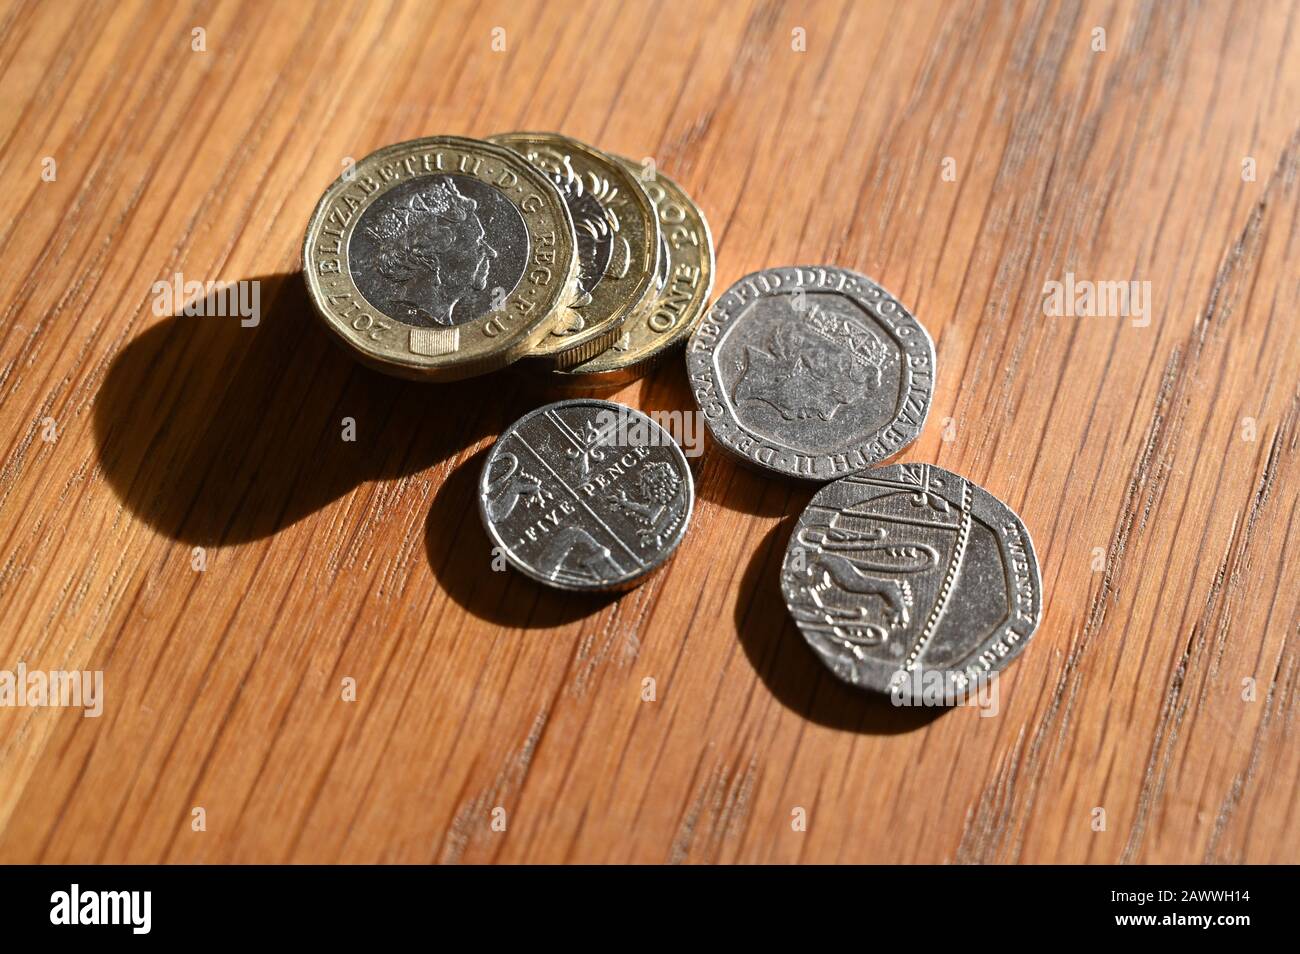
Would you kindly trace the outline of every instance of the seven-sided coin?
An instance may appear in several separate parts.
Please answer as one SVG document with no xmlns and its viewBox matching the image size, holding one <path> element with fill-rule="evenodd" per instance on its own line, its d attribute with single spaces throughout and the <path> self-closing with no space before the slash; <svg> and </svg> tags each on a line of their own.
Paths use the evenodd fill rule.
<svg viewBox="0 0 1300 954">
<path fill-rule="evenodd" d="M 695 397 L 717 444 L 744 462 L 779 474 L 823 482 L 868 468 L 896 454 L 917 437 L 930 409 L 934 382 L 935 346 L 923 326 L 891 295 L 865 275 L 832 266 L 793 266 L 765 269 L 742 278 L 718 299 L 691 336 L 686 353 L 687 367 Z"/>
<path fill-rule="evenodd" d="M 637 584 L 668 560 L 686 532 L 694 501 L 693 480 L 684 455 L 671 435 L 645 414 L 620 404 L 593 399 L 574 399 L 546 405 L 520 418 L 499 437 L 488 456 L 479 481 L 479 509 L 492 544 L 516 569 L 535 580 L 560 589 L 579 591 L 619 590 Z"/>
<path fill-rule="evenodd" d="M 530 353 L 530 358 L 553 367 L 569 367 L 598 354 L 616 341 L 625 322 L 652 289 L 660 246 L 659 228 L 653 204 L 633 173 L 610 156 L 573 139 L 553 133 L 516 132 L 492 136 L 491 141 L 515 150 L 552 178 L 569 207 L 577 240 L 579 260 L 579 291 L 568 312 Z"/>
<path fill-rule="evenodd" d="M 619 161 L 638 178 L 655 207 L 661 234 L 659 265 L 651 293 L 628 320 L 614 343 L 601 353 L 570 368 L 551 371 L 553 382 L 565 387 L 604 388 L 618 387 L 642 375 L 684 343 L 703 316 L 713 284 L 714 254 L 709 226 L 702 212 L 680 186 L 661 172 L 645 175 L 642 167 L 619 157 Z"/>
<path fill-rule="evenodd" d="M 365 157 L 326 190 L 309 222 L 303 246 L 303 271 L 312 301 L 328 327 L 362 360 L 387 372 L 408 377 L 448 380 L 484 373 L 514 361 L 547 337 L 573 292 L 578 260 L 573 224 L 567 206 L 550 177 L 506 147 L 469 139 L 440 136 L 391 145 Z"/>
<path fill-rule="evenodd" d="M 1042 588 L 1037 558 L 1026 526 L 1006 504 L 964 477 L 930 464 L 908 463 L 872 469 L 829 483 L 815 495 L 797 522 L 786 552 L 780 580 L 786 604 L 805 640 L 837 677 L 856 686 L 881 692 L 922 692 L 945 698 L 964 692 L 972 682 L 1000 670 L 1021 652 L 1038 627 L 1042 611 Z"/>
</svg>

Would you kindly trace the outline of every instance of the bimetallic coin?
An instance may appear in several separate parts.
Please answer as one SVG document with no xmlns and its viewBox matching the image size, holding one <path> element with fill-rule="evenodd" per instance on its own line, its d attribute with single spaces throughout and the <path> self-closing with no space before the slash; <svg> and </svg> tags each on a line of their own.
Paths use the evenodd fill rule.
<svg viewBox="0 0 1300 954">
<path fill-rule="evenodd" d="M 867 689 L 890 693 L 941 675 L 946 693 L 968 688 L 974 679 L 1003 669 L 1025 646 L 1040 624 L 1043 586 L 1029 533 L 1017 514 L 988 492 L 959 475 L 929 464 L 895 464 L 846 477 L 822 487 L 801 515 L 785 554 L 781 579 L 785 603 L 808 644 L 840 680 Z"/>
<path fill-rule="evenodd" d="M 707 219 L 691 199 L 673 180 L 658 172 L 651 177 L 641 176 L 642 168 L 628 160 L 616 157 L 641 183 L 655 207 L 661 234 L 659 265 L 651 292 L 623 327 L 619 338 L 603 352 L 570 368 L 550 371 L 551 380 L 562 387 L 609 388 L 620 386 L 640 377 L 686 341 L 704 313 L 714 280 L 714 251 Z"/>
<path fill-rule="evenodd" d="M 687 368 L 695 396 L 716 442 L 745 463 L 788 476 L 826 481 L 870 467 L 896 454 L 917 437 L 930 409 L 934 383 L 934 345 L 927 331 L 895 298 L 868 278 L 850 270 L 827 266 L 797 266 L 766 269 L 742 278 L 718 299 L 691 336 L 686 352 Z"/>
<path fill-rule="evenodd" d="M 491 141 L 518 151 L 553 180 L 568 205 L 575 230 L 579 260 L 579 293 L 548 336 L 532 349 L 529 356 L 552 367 L 570 367 L 599 353 L 617 340 L 623 324 L 649 293 L 655 276 L 661 238 L 653 204 L 633 174 L 608 155 L 575 140 L 557 134 L 517 132 L 492 136 Z"/>
<path fill-rule="evenodd" d="M 449 380 L 491 371 L 520 357 L 546 336 L 571 295 L 578 261 L 571 216 L 552 180 L 511 150 L 496 145 L 455 137 L 434 137 L 392 145 L 365 157 L 327 189 L 310 219 L 303 246 L 303 271 L 311 299 L 328 327 L 361 359 L 383 371 L 406 377 Z"/>
<path fill-rule="evenodd" d="M 693 480 L 684 455 L 670 434 L 643 413 L 619 404 L 593 399 L 573 399 L 549 404 L 524 416 L 503 433 L 490 451 L 479 482 L 479 510 L 491 541 L 516 569 L 535 580 L 560 589 L 576 591 L 620 590 L 637 584 L 667 561 L 684 535 L 693 507 Z"/>
</svg>

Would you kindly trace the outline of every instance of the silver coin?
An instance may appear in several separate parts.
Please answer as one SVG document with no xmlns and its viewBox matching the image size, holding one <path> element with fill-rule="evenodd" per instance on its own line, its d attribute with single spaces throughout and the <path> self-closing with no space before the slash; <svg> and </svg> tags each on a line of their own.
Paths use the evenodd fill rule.
<svg viewBox="0 0 1300 954">
<path fill-rule="evenodd" d="M 990 493 L 961 476 L 930 464 L 908 463 L 881 467 L 840 479 L 820 489 L 800 517 L 785 554 L 781 579 L 785 603 L 808 644 L 837 677 L 856 686 L 885 693 L 919 681 L 914 674 L 941 673 L 948 692 L 969 686 L 973 678 L 999 671 L 1021 652 L 1038 627 L 1042 610 L 1042 588 L 1038 563 L 1029 533 L 1018 516 Z"/>
<path fill-rule="evenodd" d="M 503 433 L 489 453 L 479 481 L 479 506 L 484 525 L 498 552 L 519 571 L 536 580 L 559 589 L 581 591 L 617 590 L 635 585 L 667 561 L 685 534 L 694 501 L 693 479 L 684 455 L 670 433 L 645 414 L 620 404 L 594 399 L 573 399 L 549 404 L 522 417 Z"/>
<path fill-rule="evenodd" d="M 685 356 L 692 389 L 715 441 L 743 462 L 788 476 L 825 481 L 868 468 L 895 455 L 918 436 L 931 406 L 934 382 L 935 349 L 927 330 L 891 295 L 864 275 L 831 266 L 795 266 L 766 269 L 741 278 L 718 299 L 690 338 Z"/>
</svg>

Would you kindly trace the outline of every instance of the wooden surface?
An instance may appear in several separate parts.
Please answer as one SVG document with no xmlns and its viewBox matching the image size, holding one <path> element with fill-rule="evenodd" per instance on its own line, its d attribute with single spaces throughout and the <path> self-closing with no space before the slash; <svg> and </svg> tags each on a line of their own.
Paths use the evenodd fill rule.
<svg viewBox="0 0 1300 954">
<path fill-rule="evenodd" d="M 1275 862 L 1300 860 L 1296 726 L 1300 393 L 1300 24 L 1293 3 L 1087 3 L 573 3 L 58 3 L 6 5 L 0 15 L 0 422 L 0 667 L 103 670 L 104 713 L 0 708 L 0 861 L 484 861 Z M 823 261 L 870 273 L 926 322 L 937 343 L 938 385 L 929 425 L 900 459 L 934 462 L 978 480 L 1024 516 L 1041 560 L 1047 610 L 1042 628 L 1002 681 L 998 715 L 902 711 L 839 686 L 805 648 L 783 608 L 776 572 L 792 523 L 812 491 L 737 468 L 716 451 L 694 461 L 699 497 L 691 531 L 669 570 L 615 602 L 553 594 L 491 567 L 472 488 L 493 435 L 547 396 L 508 375 L 443 388 L 400 383 L 360 368 L 316 326 L 295 271 L 308 212 L 348 157 L 425 133 L 483 134 L 520 127 L 556 129 L 633 157 L 652 157 L 696 197 L 715 229 L 719 291 L 748 270 Z M 180 272 L 187 280 L 260 280 L 262 322 L 154 314 L 153 284 Z M 1045 316 L 1044 282 L 1150 281 L 1150 319 Z M 641 408 L 692 407 L 680 361 L 619 393 Z M 356 419 L 356 442 L 341 440 L 342 418 Z"/>
</svg>

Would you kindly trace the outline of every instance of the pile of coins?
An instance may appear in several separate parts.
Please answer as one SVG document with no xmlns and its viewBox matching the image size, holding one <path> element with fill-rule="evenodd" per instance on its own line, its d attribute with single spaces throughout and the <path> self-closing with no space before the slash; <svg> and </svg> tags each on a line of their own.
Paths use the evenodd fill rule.
<svg viewBox="0 0 1300 954">
<path fill-rule="evenodd" d="M 439 135 L 389 146 L 361 159 L 325 191 L 310 220 L 303 245 L 303 272 L 312 301 L 327 327 L 362 361 L 389 374 L 446 382 L 485 373 L 516 363 L 564 387 L 613 387 L 634 379 L 687 339 L 703 312 L 712 286 L 714 255 L 708 224 L 690 197 L 649 162 L 641 166 L 555 133 L 507 133 L 480 140 Z"/>
<path fill-rule="evenodd" d="M 866 689 L 947 697 L 1008 664 L 1036 631 L 1042 612 L 1041 576 L 1029 532 L 1012 509 L 963 476 L 924 462 L 879 466 L 918 438 L 933 403 L 936 354 L 931 336 L 897 299 L 864 275 L 831 265 L 770 268 L 742 277 L 706 312 L 715 260 L 708 225 L 692 200 L 664 175 L 554 133 L 508 133 L 484 141 L 442 136 L 392 145 L 368 156 L 326 190 L 311 219 L 303 248 L 303 270 L 312 300 L 327 326 L 362 360 L 390 374 L 450 381 L 516 364 L 562 386 L 616 386 L 633 379 L 683 343 L 691 389 L 714 442 L 733 458 L 773 475 L 822 483 L 789 539 L 780 584 L 791 616 L 813 652 L 842 680 Z M 638 584 L 668 560 L 686 533 L 694 503 L 693 477 L 677 441 L 650 417 L 621 404 L 583 397 L 542 406 L 514 423 L 492 446 L 479 479 L 479 509 L 489 539 L 512 567 L 540 583 L 567 591 L 617 590 Z"/>
<path fill-rule="evenodd" d="M 916 440 L 930 411 L 935 379 L 935 347 L 925 328 L 890 294 L 865 275 L 829 265 L 769 268 L 742 278 L 719 298 L 690 338 L 685 358 L 693 392 L 715 443 L 742 462 L 774 475 L 824 482 L 796 523 L 783 560 L 781 586 L 788 610 L 808 645 L 839 679 L 864 689 L 942 702 L 968 694 L 972 683 L 1004 668 L 1038 628 L 1042 609 L 1040 570 L 1028 531 L 1014 511 L 978 485 L 950 471 L 924 462 L 877 466 Z"/>
</svg>

